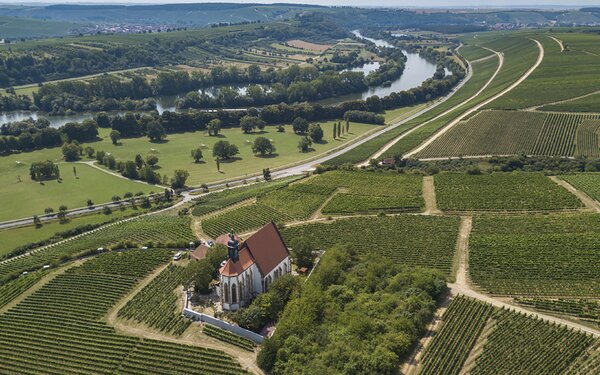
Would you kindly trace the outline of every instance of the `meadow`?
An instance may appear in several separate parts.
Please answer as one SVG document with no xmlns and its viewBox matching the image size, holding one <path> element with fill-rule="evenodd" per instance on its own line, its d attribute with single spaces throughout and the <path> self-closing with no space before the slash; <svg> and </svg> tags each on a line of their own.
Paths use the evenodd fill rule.
<svg viewBox="0 0 600 375">
<path fill-rule="evenodd" d="M 577 156 L 592 157 L 599 154 L 598 143 L 598 131 L 600 115 L 592 114 L 576 114 L 558 113 L 502 111 L 480 111 L 474 116 L 460 123 L 438 138 L 422 151 L 416 155 L 421 158 L 433 158 L 457 156 L 512 155 L 523 154 L 541 156 Z"/>
<path fill-rule="evenodd" d="M 0 157 L 0 173 L 4 179 L 4 183 L 0 185 L 0 221 L 22 218 L 44 214 L 45 208 L 53 208 L 56 213 L 60 205 L 66 205 L 69 209 L 85 207 L 89 198 L 95 204 L 110 202 L 114 195 L 122 196 L 127 192 L 136 193 L 141 192 L 146 193 L 163 191 L 161 188 L 113 176 L 88 165 L 63 163 L 59 164 L 62 181 L 49 180 L 42 183 L 31 180 L 29 173 L 29 166 L 32 162 L 47 160 L 58 161 L 62 155 L 60 149 L 57 148 Z M 76 175 L 72 169 L 76 168 Z"/>
<path fill-rule="evenodd" d="M 159 266 L 167 263 L 172 251 L 131 251 L 104 254 L 68 270 L 55 278 L 0 316 L 0 369 L 4 372 L 60 374 L 65 373 L 84 373 L 107 374 L 117 373 L 132 374 L 153 373 L 184 374 L 201 371 L 216 374 L 229 374 L 245 372 L 237 362 L 223 352 L 204 348 L 120 335 L 102 320 L 108 310 L 142 279 Z"/>
<path fill-rule="evenodd" d="M 469 268 L 472 281 L 487 292 L 498 295 L 523 296 L 531 296 L 600 297 L 600 268 L 596 266 L 600 263 L 600 216 L 588 214 L 574 214 L 572 215 L 548 215 L 501 217 L 478 217 L 474 219 L 472 233 L 470 239 Z"/>
</svg>

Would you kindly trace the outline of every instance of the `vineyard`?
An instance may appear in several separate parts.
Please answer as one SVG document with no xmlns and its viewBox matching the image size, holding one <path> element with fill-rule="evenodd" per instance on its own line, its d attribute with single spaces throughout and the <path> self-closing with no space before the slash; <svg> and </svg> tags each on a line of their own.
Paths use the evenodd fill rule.
<svg viewBox="0 0 600 375">
<path fill-rule="evenodd" d="M 592 198 L 599 202 L 600 202 L 600 173 L 582 173 L 578 174 L 558 176 L 567 182 L 577 189 L 582 191 Z"/>
<path fill-rule="evenodd" d="M 478 175 L 473 175 L 453 173 L 442 173 L 435 176 L 436 196 L 438 207 L 443 210 L 452 211 L 504 211 L 527 210 L 545 211 L 550 210 L 575 209 L 583 206 L 582 202 L 575 196 L 540 173 L 514 173 L 497 173 Z"/>
<path fill-rule="evenodd" d="M 241 348 L 248 351 L 254 351 L 256 345 L 250 340 L 238 335 L 223 329 L 217 327 L 207 323 L 205 323 L 203 327 L 203 333 L 209 336 L 233 345 Z"/>
<path fill-rule="evenodd" d="M 114 330 L 101 321 L 111 307 L 130 290 L 142 278 L 162 264 L 167 262 L 172 253 L 164 250 L 147 251 L 132 250 L 120 253 L 116 252 L 103 254 L 61 274 L 10 310 L 0 316 L 0 372 L 11 373 L 40 373 L 49 374 L 82 373 L 107 374 L 117 373 L 138 374 L 183 374 L 205 372 L 220 374 L 243 373 L 243 369 L 230 357 L 219 351 L 118 335 Z"/>
<path fill-rule="evenodd" d="M 579 156 L 594 155 L 598 153 L 598 120 L 600 115 L 594 114 L 578 114 L 531 112 L 499 111 L 493 110 L 480 112 L 475 116 L 460 123 L 435 140 L 424 150 L 417 155 L 421 158 L 459 156 L 500 155 L 526 154 L 531 155 L 564 156 Z"/>
<path fill-rule="evenodd" d="M 118 313 L 119 318 L 132 320 L 136 322 L 145 324 L 160 331 L 179 336 L 189 327 L 191 321 L 184 318 L 178 308 L 178 299 L 175 289 L 191 277 L 189 273 L 190 268 L 173 265 L 171 264 L 130 300 L 127 303 Z"/>
<path fill-rule="evenodd" d="M 31 255 L 16 258 L 0 264 L 0 280 L 22 272 L 37 269 L 47 264 L 57 264 L 89 254 L 94 254 L 98 248 L 118 248 L 146 246 L 151 247 L 187 247 L 189 242 L 196 239 L 191 229 L 189 217 L 153 215 L 134 219 L 117 225 L 111 225 L 61 244 L 56 244 L 38 251 L 34 251 Z"/>
<path fill-rule="evenodd" d="M 576 299 L 567 299 L 561 298 L 557 299 L 541 298 L 516 298 L 515 301 L 522 305 L 532 307 L 538 310 L 576 316 L 581 319 L 593 322 L 600 326 L 600 301 L 596 300 Z"/>
<path fill-rule="evenodd" d="M 600 340 L 596 340 L 596 343 L 593 345 L 581 356 L 572 364 L 566 372 L 566 374 L 571 375 L 580 375 L 595 374 L 600 373 Z"/>
<path fill-rule="evenodd" d="M 297 177 L 285 179 L 263 183 L 259 183 L 247 186 L 233 188 L 218 192 L 212 193 L 194 200 L 195 204 L 191 213 L 195 216 L 202 216 L 225 208 L 254 197 L 262 195 L 275 190 L 280 189 L 286 186 Z"/>
<path fill-rule="evenodd" d="M 420 370 L 421 374 L 458 375 L 493 311 L 492 306 L 464 297 L 459 296 L 452 301 L 442 318 L 443 324 L 423 353 L 422 366 Z"/>
<path fill-rule="evenodd" d="M 10 281 L 0 286 L 0 308 L 5 306 L 18 296 L 38 282 L 46 273 L 42 271 L 37 271 L 20 277 L 16 279 Z"/>
<path fill-rule="evenodd" d="M 475 360 L 475 365 L 469 373 L 475 375 L 498 374 L 564 374 L 571 364 L 586 351 L 593 341 L 592 337 L 564 326 L 553 324 L 509 311 L 502 310 L 495 313 L 495 325 L 487 339 L 482 352 Z"/>
<path fill-rule="evenodd" d="M 479 217 L 474 219 L 472 233 L 470 237 L 469 269 L 472 281 L 488 292 L 499 295 L 589 297 L 596 298 L 600 296 L 600 215 L 579 214 L 577 215 L 543 215 L 515 217 Z"/>
<path fill-rule="evenodd" d="M 600 158 L 600 120 L 586 120 L 581 123 L 578 129 L 576 137 L 576 148 L 575 155 L 578 156 L 592 158 Z"/>
<path fill-rule="evenodd" d="M 375 254 L 387 257 L 399 263 L 411 266 L 423 266 L 437 269 L 449 276 L 451 273 L 459 222 L 459 217 L 439 217 L 408 215 L 391 217 L 368 217 L 341 219 L 326 223 L 308 224 L 284 228 L 282 232 L 284 239 L 288 242 L 295 238 L 308 238 L 323 251 L 337 244 L 345 245 L 363 255 Z"/>
<path fill-rule="evenodd" d="M 268 206 L 256 203 L 248 206 L 243 206 L 233 210 L 225 212 L 209 218 L 202 220 L 202 228 L 205 233 L 214 238 L 231 231 L 235 233 L 244 233 L 251 230 L 259 228 L 271 221 L 277 223 L 281 223 L 292 220 L 289 216 Z"/>
</svg>

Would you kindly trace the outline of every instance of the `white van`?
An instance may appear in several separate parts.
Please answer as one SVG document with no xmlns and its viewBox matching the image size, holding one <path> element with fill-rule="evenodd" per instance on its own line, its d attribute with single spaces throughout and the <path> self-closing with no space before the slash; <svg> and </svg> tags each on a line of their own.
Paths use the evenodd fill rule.
<svg viewBox="0 0 600 375">
<path fill-rule="evenodd" d="M 173 260 L 176 261 L 180 260 L 182 258 L 182 254 L 183 253 L 179 252 L 177 253 L 173 256 Z"/>
</svg>

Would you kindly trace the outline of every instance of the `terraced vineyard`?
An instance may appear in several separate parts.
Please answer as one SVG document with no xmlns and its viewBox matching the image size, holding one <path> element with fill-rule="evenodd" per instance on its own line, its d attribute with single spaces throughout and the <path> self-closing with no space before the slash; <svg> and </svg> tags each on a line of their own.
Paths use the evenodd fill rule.
<svg viewBox="0 0 600 375">
<path fill-rule="evenodd" d="M 463 366 L 493 311 L 492 306 L 465 297 L 459 296 L 452 301 L 442 318 L 443 324 L 423 353 L 422 367 L 420 367 L 420 374 L 433 374 L 452 375 L 459 374 Z"/>
<path fill-rule="evenodd" d="M 420 158 L 432 158 L 456 156 L 507 155 L 519 154 L 557 156 L 579 156 L 592 155 L 598 153 L 597 127 L 594 125 L 600 117 L 598 114 L 581 114 L 501 111 L 492 110 L 479 112 L 476 116 L 460 123 L 438 138 L 416 156 Z"/>
<path fill-rule="evenodd" d="M 219 351 L 118 335 L 114 330 L 102 321 L 108 310 L 134 286 L 138 281 L 160 265 L 166 263 L 172 253 L 164 250 L 149 251 L 131 250 L 124 252 L 103 254 L 61 274 L 20 303 L 0 316 L 0 371 L 10 373 L 38 373 L 53 374 L 78 373 L 111 374 L 116 373 L 139 374 L 186 374 L 201 371 L 218 374 L 243 373 L 243 369 L 230 357 Z"/>
<path fill-rule="evenodd" d="M 58 264 L 88 254 L 94 254 L 99 247 L 136 247 L 144 245 L 151 247 L 175 247 L 180 246 L 187 247 L 189 242 L 196 239 L 191 230 L 189 217 L 157 215 L 152 215 L 138 218 L 116 225 L 106 226 L 96 231 L 66 242 L 49 247 L 39 251 L 35 251 L 30 255 L 16 258 L 0 264 L 0 280 L 19 274 L 24 271 L 38 269 L 47 264 Z"/>
<path fill-rule="evenodd" d="M 543 211 L 550 210 L 573 209 L 583 207 L 583 203 L 575 196 L 540 173 L 499 173 L 475 175 L 452 173 L 441 173 L 435 176 L 436 196 L 438 207 L 443 210 L 452 211 L 499 211 L 532 210 Z"/>
<path fill-rule="evenodd" d="M 576 316 L 581 319 L 587 320 L 594 322 L 600 326 L 600 301 L 596 300 L 578 299 L 567 299 L 561 298 L 557 299 L 543 298 L 517 298 L 515 301 L 519 304 L 532 307 L 539 310 Z"/>
<path fill-rule="evenodd" d="M 579 173 L 581 174 L 566 175 L 558 176 L 570 184 L 574 187 L 584 192 L 589 196 L 599 202 L 600 202 L 600 173 Z"/>
<path fill-rule="evenodd" d="M 284 228 L 282 232 L 284 239 L 288 242 L 295 238 L 310 238 L 312 243 L 323 246 L 322 251 L 337 244 L 346 245 L 360 254 L 376 254 L 388 257 L 399 263 L 411 266 L 423 266 L 437 269 L 449 276 L 452 271 L 452 265 L 459 222 L 459 217 L 439 217 L 408 215 L 402 215 L 391 217 L 365 217 L 336 220 L 332 222 L 308 224 Z"/>
<path fill-rule="evenodd" d="M 594 340 L 591 336 L 585 334 L 560 325 L 553 324 L 509 311 L 502 310 L 495 314 L 495 326 L 484 345 L 482 353 L 475 360 L 475 365 L 469 372 L 474 375 L 499 374 L 564 374 L 572 363 L 580 356 L 582 356 Z"/>
<path fill-rule="evenodd" d="M 225 208 L 243 201 L 284 187 L 297 178 L 298 177 L 294 177 L 265 183 L 259 183 L 247 186 L 234 188 L 210 194 L 195 200 L 196 203 L 192 211 L 193 216 L 202 216 Z"/>
<path fill-rule="evenodd" d="M 254 351 L 256 345 L 250 340 L 238 335 L 223 329 L 217 327 L 210 324 L 205 323 L 203 327 L 203 333 L 209 336 L 228 343 L 241 348 L 248 351 Z"/>
<path fill-rule="evenodd" d="M 600 215 L 586 214 L 550 215 L 499 217 L 478 217 L 474 219 L 472 233 L 470 237 L 469 269 L 472 281 L 480 287 L 493 294 L 519 296 L 531 296 L 600 297 L 600 250 Z"/>
<path fill-rule="evenodd" d="M 178 305 L 179 299 L 175 291 L 175 289 L 192 276 L 190 273 L 191 268 L 184 267 L 171 264 L 130 300 L 127 303 L 118 313 L 119 318 L 132 320 L 136 322 L 145 324 L 160 331 L 179 336 L 189 327 L 191 321 L 183 317 Z"/>
</svg>

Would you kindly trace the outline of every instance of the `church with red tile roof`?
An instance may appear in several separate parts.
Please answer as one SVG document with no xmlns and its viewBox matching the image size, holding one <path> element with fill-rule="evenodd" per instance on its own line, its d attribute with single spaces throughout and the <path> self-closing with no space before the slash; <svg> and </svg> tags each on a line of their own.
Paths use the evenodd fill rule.
<svg viewBox="0 0 600 375">
<path fill-rule="evenodd" d="M 219 294 L 223 310 L 230 311 L 235 311 L 244 306 L 248 305 L 256 295 L 266 292 L 273 281 L 286 274 L 291 273 L 291 263 L 289 251 L 275 224 L 270 222 L 242 243 L 238 237 L 231 235 L 227 235 L 228 259 L 220 269 L 219 274 L 220 281 Z M 219 240 L 224 243 L 225 237 L 220 235 Z"/>
</svg>

